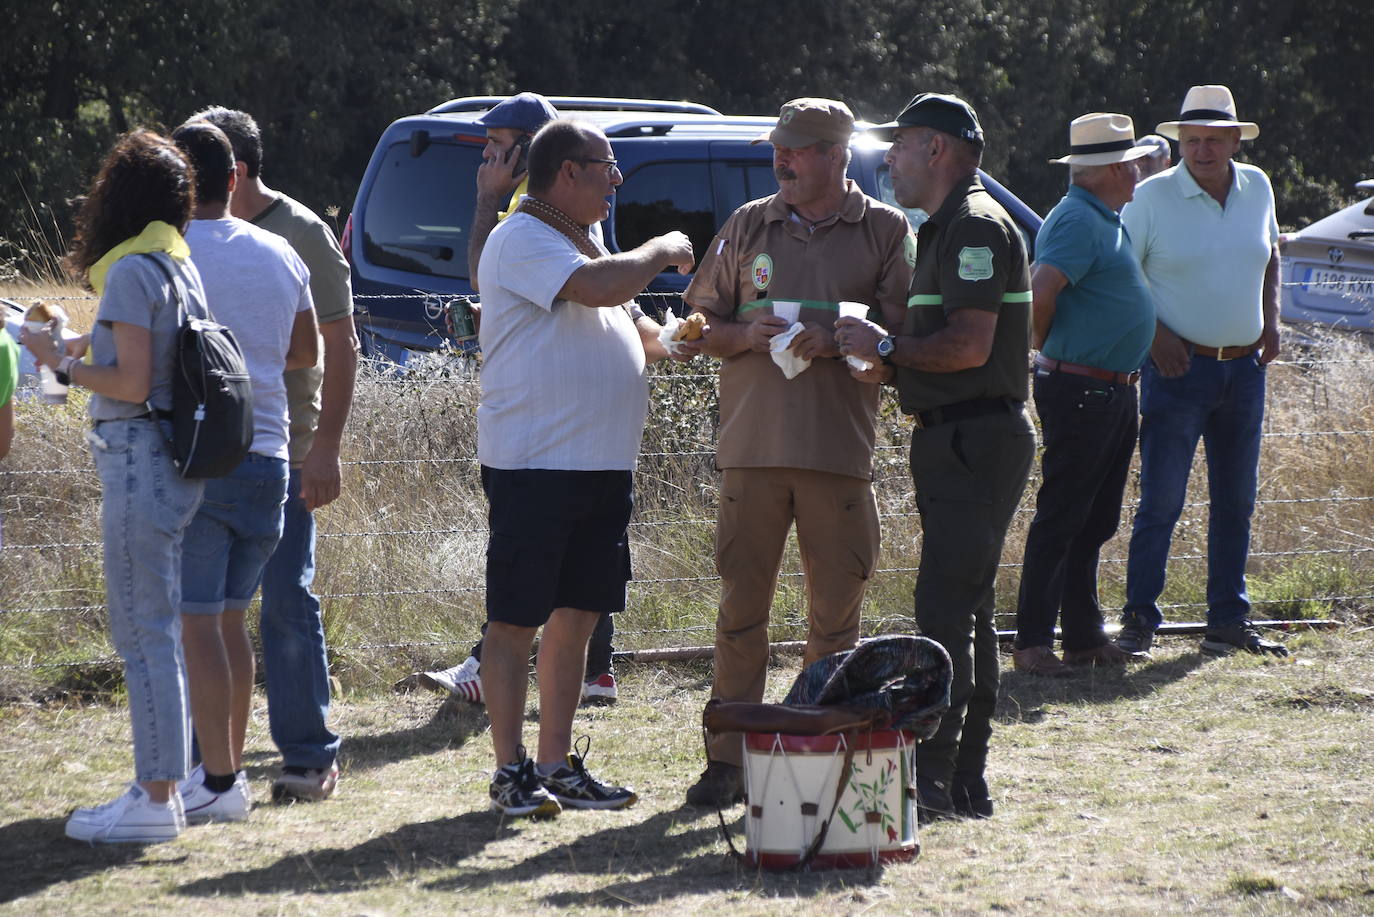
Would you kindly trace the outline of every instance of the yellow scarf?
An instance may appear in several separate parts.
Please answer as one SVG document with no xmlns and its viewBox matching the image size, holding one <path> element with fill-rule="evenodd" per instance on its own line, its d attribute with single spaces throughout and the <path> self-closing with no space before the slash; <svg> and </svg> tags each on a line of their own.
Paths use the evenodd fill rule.
<svg viewBox="0 0 1374 917">
<path fill-rule="evenodd" d="M 102 293 L 107 273 L 114 263 L 126 255 L 156 252 L 164 252 L 181 262 L 191 257 L 189 246 L 176 228 L 162 221 L 151 221 L 140 234 L 117 245 L 103 256 L 89 269 L 88 278 L 92 287 L 98 294 Z"/>
</svg>

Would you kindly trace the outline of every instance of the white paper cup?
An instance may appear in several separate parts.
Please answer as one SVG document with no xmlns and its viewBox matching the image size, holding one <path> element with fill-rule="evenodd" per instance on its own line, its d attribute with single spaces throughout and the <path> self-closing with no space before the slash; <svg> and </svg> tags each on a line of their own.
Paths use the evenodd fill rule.
<svg viewBox="0 0 1374 917">
<path fill-rule="evenodd" d="M 783 319 L 787 322 L 789 327 L 798 321 L 800 311 L 801 303 L 796 301 L 774 301 L 772 304 L 772 310 L 774 315 Z"/>
<path fill-rule="evenodd" d="M 39 391 L 39 401 L 51 404 L 63 404 L 67 401 L 68 387 L 57 380 L 55 372 L 47 365 L 39 365 L 38 370 L 40 386 Z M 41 333 L 48 333 L 46 323 L 25 321 L 25 328 L 30 334 Z M 54 341 L 60 351 L 63 347 L 61 321 L 52 333 Z"/>
<path fill-rule="evenodd" d="M 847 301 L 839 302 L 839 316 L 843 318 L 854 318 L 862 320 L 867 318 L 869 311 L 869 306 L 863 303 Z"/>
</svg>

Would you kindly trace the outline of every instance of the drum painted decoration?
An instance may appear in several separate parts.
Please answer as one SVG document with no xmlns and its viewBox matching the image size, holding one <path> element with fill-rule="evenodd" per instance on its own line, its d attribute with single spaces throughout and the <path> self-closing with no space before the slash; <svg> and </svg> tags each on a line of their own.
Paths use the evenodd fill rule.
<svg viewBox="0 0 1374 917">
<path fill-rule="evenodd" d="M 911 732 L 884 730 L 854 734 L 852 769 L 836 807 L 835 796 L 850 741 L 843 735 L 802 736 L 773 733 L 746 733 L 744 764 L 747 793 L 746 836 L 746 862 L 768 869 L 789 869 L 801 862 L 828 817 L 830 822 L 823 843 L 808 866 L 812 868 L 856 868 L 915 858 L 919 851 L 915 797 L 915 743 Z"/>
</svg>

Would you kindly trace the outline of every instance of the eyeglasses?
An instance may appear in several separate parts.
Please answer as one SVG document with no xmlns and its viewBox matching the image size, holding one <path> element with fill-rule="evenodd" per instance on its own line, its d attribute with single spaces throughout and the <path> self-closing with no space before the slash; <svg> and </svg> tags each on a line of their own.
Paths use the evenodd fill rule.
<svg viewBox="0 0 1374 917">
<path fill-rule="evenodd" d="M 613 173 L 618 171 L 618 160 L 614 159 L 596 158 L 580 158 L 573 160 L 580 164 L 585 165 L 593 163 L 605 164 L 606 168 L 606 173 L 608 177 Z"/>
</svg>

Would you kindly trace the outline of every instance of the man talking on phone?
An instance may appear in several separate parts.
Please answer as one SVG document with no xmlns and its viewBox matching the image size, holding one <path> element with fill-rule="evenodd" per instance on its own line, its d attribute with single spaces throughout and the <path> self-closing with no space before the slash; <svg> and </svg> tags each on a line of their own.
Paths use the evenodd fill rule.
<svg viewBox="0 0 1374 917">
<path fill-rule="evenodd" d="M 494 106 L 478 120 L 486 129 L 487 140 L 482 163 L 476 172 L 477 198 L 471 226 L 468 253 L 469 277 L 473 290 L 478 290 L 478 263 L 490 232 L 517 209 L 527 190 L 526 154 L 532 137 L 544 124 L 559 117 L 555 108 L 544 96 L 531 92 L 521 92 Z M 604 705 L 616 703 L 618 691 L 612 667 L 613 616 L 602 615 L 590 639 L 582 697 L 584 703 Z M 473 703 L 483 703 L 480 670 L 483 640 L 479 640 L 472 648 L 470 656 L 457 666 L 420 673 L 420 684 Z M 603 240 L 600 222 L 589 226 L 589 235 L 600 244 Z M 480 304 L 470 304 L 475 322 L 480 326 Z"/>
<path fill-rule="evenodd" d="M 526 155 L 531 138 L 544 124 L 558 117 L 558 113 L 546 98 L 533 92 L 522 92 L 496 105 L 478 120 L 487 130 L 487 144 L 483 151 L 483 162 L 476 172 L 477 196 L 468 249 L 469 277 L 474 290 L 478 289 L 478 264 L 489 233 L 516 208 L 527 187 Z"/>
</svg>

